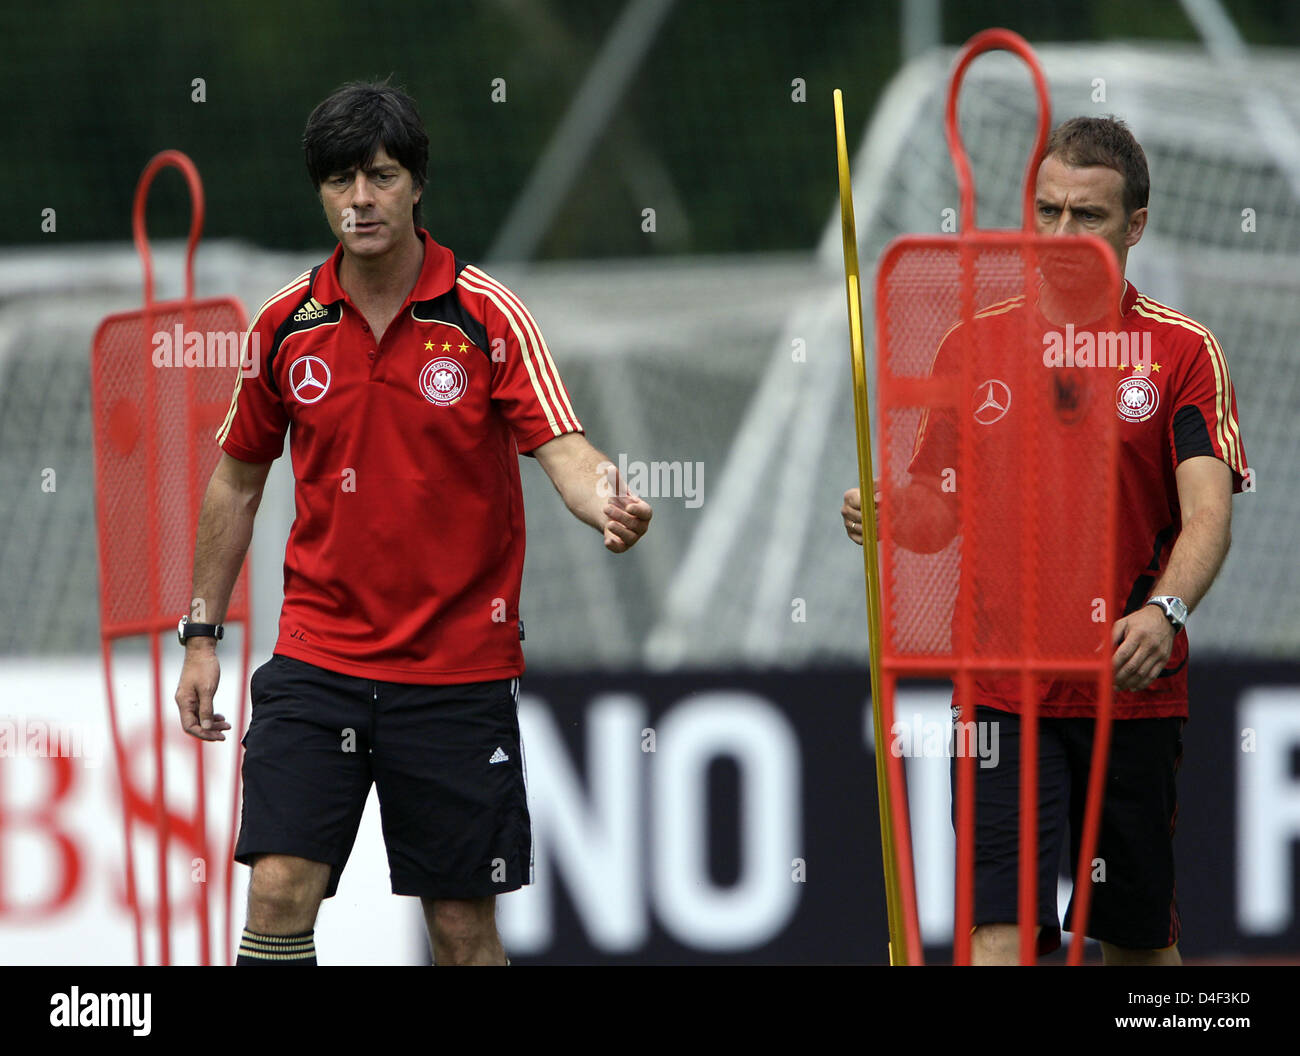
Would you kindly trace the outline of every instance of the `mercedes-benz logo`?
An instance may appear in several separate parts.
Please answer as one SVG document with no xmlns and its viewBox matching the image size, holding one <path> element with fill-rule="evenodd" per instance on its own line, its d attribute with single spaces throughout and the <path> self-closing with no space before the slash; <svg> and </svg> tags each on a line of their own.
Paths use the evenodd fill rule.
<svg viewBox="0 0 1300 1056">
<path fill-rule="evenodd" d="M 998 421 L 1008 413 L 1011 402 L 1011 394 L 1008 386 L 1000 380 L 990 379 L 980 384 L 977 389 L 976 398 L 977 404 L 974 411 L 975 420 L 981 425 L 990 425 Z"/>
<path fill-rule="evenodd" d="M 292 392 L 301 403 L 314 403 L 321 399 L 328 390 L 331 378 L 329 368 L 320 358 L 313 356 L 302 356 L 292 363 L 289 372 L 289 379 Z"/>
</svg>

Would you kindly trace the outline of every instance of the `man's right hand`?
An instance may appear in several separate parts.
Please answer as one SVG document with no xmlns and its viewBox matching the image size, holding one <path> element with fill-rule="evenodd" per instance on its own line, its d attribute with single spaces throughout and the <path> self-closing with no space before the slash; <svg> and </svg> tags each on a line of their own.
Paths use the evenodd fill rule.
<svg viewBox="0 0 1300 1056">
<path fill-rule="evenodd" d="M 850 539 L 859 545 L 863 545 L 863 530 L 860 489 L 852 488 L 844 493 L 844 502 L 841 512 L 846 531 Z M 877 513 L 878 513 L 880 499 L 879 482 L 873 480 L 874 496 Z"/>
<path fill-rule="evenodd" d="M 175 698 L 179 709 L 182 728 L 188 734 L 204 741 L 225 741 L 223 731 L 231 728 L 222 715 L 213 713 L 213 700 L 219 682 L 220 670 L 214 641 L 209 639 L 192 639 L 186 646 L 186 654 Z"/>
</svg>

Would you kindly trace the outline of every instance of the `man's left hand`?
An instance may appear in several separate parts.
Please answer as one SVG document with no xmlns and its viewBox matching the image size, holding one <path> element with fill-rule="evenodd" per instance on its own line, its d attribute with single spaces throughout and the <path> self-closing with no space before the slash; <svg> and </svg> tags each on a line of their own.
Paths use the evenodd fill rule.
<svg viewBox="0 0 1300 1056">
<path fill-rule="evenodd" d="M 652 516 L 652 509 L 649 503 L 627 490 L 621 494 L 615 493 L 610 496 L 602 511 L 606 519 L 603 529 L 604 546 L 613 553 L 623 553 L 636 543 L 646 532 Z"/>
<path fill-rule="evenodd" d="M 1117 621 L 1114 625 L 1112 643 L 1116 648 L 1113 659 L 1113 669 L 1115 673 L 1115 689 L 1123 691 L 1143 690 L 1148 687 L 1164 668 L 1172 651 L 1175 634 L 1172 626 L 1162 611 L 1155 605 L 1147 605 Z"/>
</svg>

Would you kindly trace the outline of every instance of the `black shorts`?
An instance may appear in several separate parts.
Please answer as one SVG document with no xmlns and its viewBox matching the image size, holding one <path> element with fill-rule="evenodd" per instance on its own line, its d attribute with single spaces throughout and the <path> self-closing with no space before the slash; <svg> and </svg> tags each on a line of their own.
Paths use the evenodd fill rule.
<svg viewBox="0 0 1300 1056">
<path fill-rule="evenodd" d="M 1179 941 L 1180 925 L 1174 886 L 1173 834 L 1177 808 L 1175 778 L 1182 754 L 1182 717 L 1115 720 L 1112 725 L 1106 791 L 1103 801 L 1090 908 L 1086 936 L 1129 949 L 1161 949 Z M 1060 946 L 1061 925 L 1057 907 L 1057 881 L 1068 829 L 1070 877 L 1076 877 L 1093 743 L 1094 719 L 1039 718 L 1039 795 L 1038 892 L 1039 954 L 1049 953 Z M 974 924 L 1018 922 L 1020 716 L 1013 713 L 978 706 L 976 721 L 998 723 L 997 766 L 984 767 L 975 759 L 976 810 Z M 957 758 L 954 754 L 951 770 L 956 825 Z M 1072 931 L 1073 896 L 1063 926 Z"/>
<path fill-rule="evenodd" d="M 276 655 L 252 674 L 252 718 L 243 742 L 243 811 L 235 858 L 246 865 L 264 853 L 289 854 L 332 866 L 325 898 L 333 896 L 353 845 L 372 782 L 376 784 L 394 894 L 459 899 L 504 894 L 532 881 L 532 845 L 523 753 L 517 718 L 517 679 L 448 686 L 413 685 L 375 681 L 332 672 L 292 658 Z"/>
</svg>

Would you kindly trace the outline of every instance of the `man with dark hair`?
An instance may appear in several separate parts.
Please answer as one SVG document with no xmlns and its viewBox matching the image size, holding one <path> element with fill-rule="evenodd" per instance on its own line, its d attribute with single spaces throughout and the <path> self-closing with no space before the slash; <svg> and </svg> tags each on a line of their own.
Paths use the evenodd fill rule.
<svg viewBox="0 0 1300 1056">
<path fill-rule="evenodd" d="M 239 965 L 316 964 L 313 927 L 320 902 L 336 892 L 373 781 L 377 789 L 394 893 L 421 897 L 436 964 L 507 964 L 495 925 L 495 897 L 531 881 L 532 847 L 517 710 L 523 628 L 518 609 L 524 550 L 524 515 L 517 453 L 535 456 L 574 515 L 601 533 L 607 550 L 622 554 L 645 534 L 652 510 L 622 486 L 609 460 L 588 443 L 537 323 L 512 291 L 435 242 L 419 224 L 429 144 L 412 100 L 387 84 L 348 84 L 314 109 L 303 137 L 308 170 L 338 246 L 330 259 L 291 281 L 261 307 L 248 330 L 264 351 L 258 376 L 239 379 L 217 438 L 223 452 L 204 496 L 195 555 L 194 592 L 211 624 L 182 619 L 179 634 L 187 652 L 176 695 L 184 731 L 202 740 L 222 740 L 230 724 L 212 710 L 221 619 L 246 552 L 267 473 L 289 431 L 297 512 L 285 554 L 285 595 L 275 653 L 252 678 L 252 719 L 244 741 L 244 806 L 236 859 L 253 867 Z"/>
<path fill-rule="evenodd" d="M 412 210 L 413 223 L 418 230 L 421 223 L 421 196 L 427 181 L 428 137 L 410 98 L 385 83 L 354 83 L 345 85 L 318 104 L 309 117 L 303 138 L 305 162 L 314 187 L 318 190 L 332 174 L 350 168 L 357 158 L 372 159 L 382 146 L 396 162 L 408 171 L 417 194 Z M 357 120 L 360 113 L 368 115 L 365 123 Z"/>
<path fill-rule="evenodd" d="M 1123 282 L 1118 309 L 1126 348 L 1149 347 L 1152 352 L 1124 365 L 1104 409 L 1120 418 L 1118 576 L 1120 594 L 1106 603 L 1121 616 L 1113 623 L 1114 721 L 1097 857 L 1106 863 L 1104 882 L 1094 882 L 1087 934 L 1101 941 L 1106 964 L 1178 964 L 1180 924 L 1174 891 L 1173 835 L 1182 728 L 1187 716 L 1187 639 L 1182 627 L 1217 575 L 1230 543 L 1231 498 L 1249 476 L 1237 418 L 1235 395 L 1222 349 L 1209 330 Z M 1129 250 L 1139 242 L 1147 222 L 1149 183 L 1145 154 L 1124 124 L 1113 118 L 1074 118 L 1053 130 L 1038 170 L 1035 199 L 1036 230 L 1043 235 L 1091 234 L 1109 244 L 1123 276 Z M 975 680 L 976 720 L 999 723 L 1001 750 L 996 766 L 977 766 L 973 959 L 978 965 L 1018 962 L 1019 682 L 989 677 Z M 1045 954 L 1060 945 L 1060 923 L 1056 909 L 1057 867 L 1069 828 L 1072 876 L 1077 863 L 1096 712 L 1095 687 L 1063 679 L 1039 681 L 1039 776 L 1038 951 Z M 933 554 L 954 539 L 958 525 L 952 491 L 941 486 L 939 473 L 955 459 L 956 423 L 951 414 L 921 428 L 907 483 L 890 494 L 895 543 L 907 549 Z M 954 371 L 957 349 L 1024 339 L 1019 335 L 1060 330 L 1063 304 L 1084 305 L 1083 319 L 1096 319 L 1083 277 L 1044 256 L 1036 304 L 1018 298 L 976 314 L 970 342 L 947 335 L 936 356 L 935 372 Z M 974 403 L 976 449 L 988 454 L 1000 424 L 1035 410 L 1033 399 L 1005 400 L 994 415 Z M 845 493 L 841 514 L 850 539 L 862 544 L 862 509 L 858 488 Z"/>
</svg>

